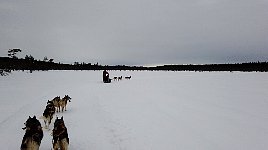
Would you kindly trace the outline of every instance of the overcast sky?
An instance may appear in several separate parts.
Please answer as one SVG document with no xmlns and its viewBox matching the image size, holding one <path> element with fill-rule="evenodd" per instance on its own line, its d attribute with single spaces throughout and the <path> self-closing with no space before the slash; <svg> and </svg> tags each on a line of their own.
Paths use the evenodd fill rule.
<svg viewBox="0 0 268 150">
<path fill-rule="evenodd" d="M 45 55 L 49 58 L 54 58 L 56 62 L 72 63 L 75 61 L 115 65 L 119 64 L 132 65 L 179 64 L 194 63 L 230 63 L 256 61 L 268 61 L 268 0 L 0 0 L 0 56 L 7 56 L 8 49 L 15 48 L 19 48 L 24 51 L 18 57 L 25 57 L 26 54 L 30 54 L 38 59 L 43 59 Z"/>
</svg>

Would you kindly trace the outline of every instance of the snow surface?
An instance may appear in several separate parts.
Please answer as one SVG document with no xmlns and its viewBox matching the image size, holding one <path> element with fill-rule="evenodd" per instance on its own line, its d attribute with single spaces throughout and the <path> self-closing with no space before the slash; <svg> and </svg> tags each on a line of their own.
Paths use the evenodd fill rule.
<svg viewBox="0 0 268 150">
<path fill-rule="evenodd" d="M 69 150 L 268 150 L 268 73 L 216 72 L 161 72 L 139 71 L 110 71 L 110 76 L 132 76 L 131 80 L 114 81 L 109 84 L 102 83 L 102 71 L 50 71 L 29 73 L 23 72 L 13 72 L 10 76 L 0 77 L 0 148 L 12 150 L 19 149 L 24 132 L 21 128 L 28 117 L 35 115 L 39 118 L 43 113 L 47 100 L 52 99 L 56 96 L 63 96 L 68 93 L 73 102 L 68 103 L 66 112 L 55 114 L 59 117 L 63 116 L 68 130 L 70 141 Z M 50 130 L 44 129 L 44 137 L 40 146 L 40 150 L 47 150 L 52 148 L 51 125 Z M 39 119 L 43 126 L 43 120 Z"/>
</svg>

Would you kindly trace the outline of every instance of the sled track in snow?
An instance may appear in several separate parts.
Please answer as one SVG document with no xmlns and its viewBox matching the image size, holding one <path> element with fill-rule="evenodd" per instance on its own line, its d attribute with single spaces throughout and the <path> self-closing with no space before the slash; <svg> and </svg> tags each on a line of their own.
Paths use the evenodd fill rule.
<svg viewBox="0 0 268 150">
<path fill-rule="evenodd" d="M 29 104 L 33 105 L 32 104 L 34 103 L 29 103 L 27 104 L 26 104 L 18 109 L 18 110 L 14 112 L 10 115 L 6 117 L 3 121 L 0 122 L 0 128 L 6 123 L 10 120 L 13 119 L 14 119 L 15 115 L 16 117 L 18 113 L 23 112 L 23 110 L 24 110 L 29 107 Z"/>
</svg>

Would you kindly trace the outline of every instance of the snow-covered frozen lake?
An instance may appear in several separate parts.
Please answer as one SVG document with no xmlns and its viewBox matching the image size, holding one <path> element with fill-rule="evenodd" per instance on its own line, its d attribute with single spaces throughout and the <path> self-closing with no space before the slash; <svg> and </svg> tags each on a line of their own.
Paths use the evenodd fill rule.
<svg viewBox="0 0 268 150">
<path fill-rule="evenodd" d="M 131 80 L 114 81 L 110 84 L 102 84 L 102 71 L 49 71 L 28 73 L 24 72 L 14 72 L 8 76 L 0 77 L 0 143 L 1 149 L 13 150 L 19 149 L 24 132 L 21 128 L 28 117 L 35 115 L 39 118 L 42 114 L 45 108 L 47 100 L 50 100 L 57 96 L 63 96 L 67 94 L 72 98 L 72 102 L 68 103 L 66 112 L 55 114 L 59 117 L 63 116 L 68 130 L 70 141 L 69 150 L 268 150 L 268 73 L 216 72 L 161 72 L 139 71 L 110 71 L 110 76 L 132 76 Z M 44 137 L 40 146 L 40 150 L 48 150 L 52 148 L 51 130 L 44 129 Z M 39 119 L 43 125 L 43 120 Z"/>
</svg>

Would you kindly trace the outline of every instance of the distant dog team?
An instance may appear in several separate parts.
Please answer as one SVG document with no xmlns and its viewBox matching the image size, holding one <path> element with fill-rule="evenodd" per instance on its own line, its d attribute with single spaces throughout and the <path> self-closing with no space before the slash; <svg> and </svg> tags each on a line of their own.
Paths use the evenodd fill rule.
<svg viewBox="0 0 268 150">
<path fill-rule="evenodd" d="M 123 76 L 117 76 L 119 77 L 115 76 L 113 79 L 115 81 L 119 81 L 123 79 Z M 125 76 L 125 79 L 130 80 L 131 78 L 131 76 Z"/>
</svg>

